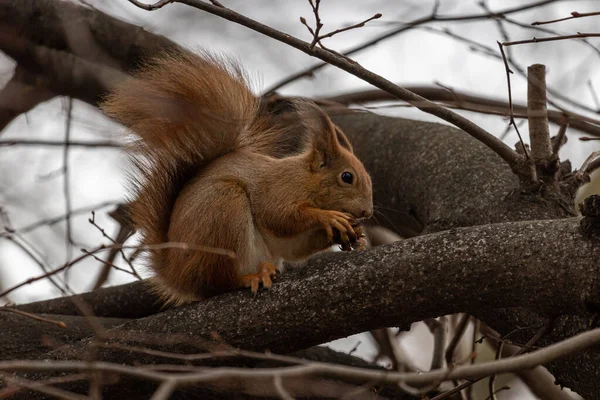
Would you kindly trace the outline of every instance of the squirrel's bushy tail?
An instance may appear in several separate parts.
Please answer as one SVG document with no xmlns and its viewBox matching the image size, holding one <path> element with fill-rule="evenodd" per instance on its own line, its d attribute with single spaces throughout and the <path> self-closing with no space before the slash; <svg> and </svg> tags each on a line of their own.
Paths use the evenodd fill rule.
<svg viewBox="0 0 600 400">
<path fill-rule="evenodd" d="M 104 112 L 128 128 L 135 134 L 136 138 L 128 147 L 138 171 L 133 180 L 135 199 L 129 212 L 136 227 L 143 227 L 143 244 L 150 245 L 166 242 L 170 217 L 174 203 L 183 186 L 205 165 L 216 159 L 241 147 L 255 146 L 259 148 L 270 132 L 266 118 L 261 117 L 259 100 L 250 91 L 245 74 L 236 63 L 226 59 L 205 53 L 195 54 L 177 51 L 167 53 L 151 60 L 126 81 L 119 84 L 105 99 L 101 107 Z M 154 256 L 164 252 L 153 252 Z"/>
</svg>

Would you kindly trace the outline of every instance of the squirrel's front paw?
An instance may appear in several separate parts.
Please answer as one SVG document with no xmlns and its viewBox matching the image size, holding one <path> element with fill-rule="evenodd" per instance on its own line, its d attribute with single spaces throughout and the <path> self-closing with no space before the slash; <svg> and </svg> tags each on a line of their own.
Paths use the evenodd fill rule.
<svg viewBox="0 0 600 400">
<path fill-rule="evenodd" d="M 349 251 L 356 250 L 361 251 L 366 249 L 367 243 L 366 236 L 364 232 L 364 228 L 360 225 L 355 225 L 357 226 L 353 226 L 354 233 L 356 234 L 356 239 L 343 243 L 339 243 L 341 251 Z"/>
<path fill-rule="evenodd" d="M 334 244 L 334 237 L 334 229 L 339 232 L 339 240 L 340 244 L 344 244 L 356 241 L 357 235 L 352 225 L 353 218 L 351 215 L 341 212 L 333 210 L 324 210 L 321 219 L 321 223 L 326 231 L 329 243 Z"/>
</svg>

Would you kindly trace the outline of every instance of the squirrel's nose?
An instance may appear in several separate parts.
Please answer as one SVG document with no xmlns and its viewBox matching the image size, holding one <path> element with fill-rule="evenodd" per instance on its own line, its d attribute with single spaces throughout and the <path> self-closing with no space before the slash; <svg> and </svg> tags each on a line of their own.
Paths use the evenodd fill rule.
<svg viewBox="0 0 600 400">
<path fill-rule="evenodd" d="M 362 217 L 367 219 L 372 217 L 371 216 L 373 215 L 373 211 L 371 210 L 363 210 L 362 213 Z"/>
</svg>

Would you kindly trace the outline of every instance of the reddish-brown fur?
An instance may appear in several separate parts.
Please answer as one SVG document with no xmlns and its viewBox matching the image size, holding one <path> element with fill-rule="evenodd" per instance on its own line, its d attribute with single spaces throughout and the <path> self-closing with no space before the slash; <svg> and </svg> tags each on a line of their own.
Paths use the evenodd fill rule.
<svg viewBox="0 0 600 400">
<path fill-rule="evenodd" d="M 108 95 L 102 107 L 106 113 L 129 128 L 139 138 L 128 148 L 139 171 L 134 183 L 136 196 L 130 211 L 134 226 L 143 234 L 143 244 L 154 245 L 166 242 L 179 242 L 233 250 L 237 258 L 194 250 L 171 248 L 151 251 L 151 267 L 156 272 L 155 285 L 167 301 L 180 304 L 261 281 L 266 285 L 270 281 L 263 276 L 282 260 L 300 260 L 331 245 L 333 230 L 340 230 L 342 242 L 356 235 L 350 221 L 370 217 L 372 213 L 371 181 L 362 164 L 353 154 L 351 145 L 343 134 L 317 106 L 309 102 L 297 102 L 296 107 L 306 132 L 306 147 L 301 153 L 283 158 L 273 157 L 285 134 L 261 109 L 259 101 L 250 90 L 243 72 L 235 63 L 206 54 L 168 53 L 154 59 Z M 343 182 L 340 175 L 345 171 L 354 174 L 353 184 Z"/>
</svg>

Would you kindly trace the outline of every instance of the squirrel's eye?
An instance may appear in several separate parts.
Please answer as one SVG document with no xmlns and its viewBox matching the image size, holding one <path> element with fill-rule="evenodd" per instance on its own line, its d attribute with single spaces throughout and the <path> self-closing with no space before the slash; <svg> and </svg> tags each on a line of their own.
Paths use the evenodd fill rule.
<svg viewBox="0 0 600 400">
<path fill-rule="evenodd" d="M 349 172 L 346 171 L 341 174 L 341 177 L 342 181 L 348 184 L 352 184 L 353 180 L 353 174 Z"/>
</svg>

